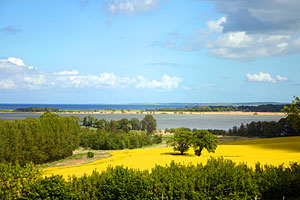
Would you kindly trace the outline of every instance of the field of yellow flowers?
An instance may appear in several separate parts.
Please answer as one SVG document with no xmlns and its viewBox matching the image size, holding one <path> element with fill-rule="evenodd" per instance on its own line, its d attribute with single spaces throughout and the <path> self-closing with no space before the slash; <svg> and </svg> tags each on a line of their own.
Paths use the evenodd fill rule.
<svg viewBox="0 0 300 200">
<path fill-rule="evenodd" d="M 176 162 L 187 164 L 205 163 L 210 156 L 217 157 L 223 156 L 226 159 L 230 159 L 237 163 L 242 162 L 247 163 L 248 166 L 253 166 L 258 162 L 265 164 L 279 165 L 282 163 L 288 164 L 292 161 L 300 161 L 300 137 L 287 137 L 283 138 L 260 139 L 250 140 L 233 141 L 220 144 L 218 146 L 215 153 L 208 153 L 205 149 L 200 157 L 195 156 L 192 147 L 186 155 L 176 155 L 171 147 L 125 150 L 115 151 L 111 153 L 111 157 L 102 159 L 91 163 L 71 166 L 43 169 L 44 175 L 60 174 L 66 177 L 69 175 L 74 175 L 79 176 L 85 174 L 83 173 L 89 174 L 94 170 L 100 171 L 104 170 L 109 166 L 123 165 L 131 168 L 142 169 L 150 169 L 157 165 L 164 165 L 168 164 L 173 160 Z"/>
</svg>

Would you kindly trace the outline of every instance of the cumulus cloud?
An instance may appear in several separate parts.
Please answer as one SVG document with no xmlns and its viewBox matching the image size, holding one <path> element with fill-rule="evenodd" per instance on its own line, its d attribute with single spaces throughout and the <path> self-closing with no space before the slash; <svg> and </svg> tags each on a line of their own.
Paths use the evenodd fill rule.
<svg viewBox="0 0 300 200">
<path fill-rule="evenodd" d="M 156 0 L 112 0 L 105 5 L 106 10 L 111 14 L 114 15 L 132 15 L 134 14 L 143 12 L 147 12 L 154 8 L 158 6 L 158 1 Z"/>
<path fill-rule="evenodd" d="M 0 59 L 0 89 L 27 89 L 34 90 L 44 88 L 49 88 L 53 87 L 58 88 L 111 88 L 137 88 L 135 89 L 144 88 L 162 90 L 169 91 L 178 88 L 179 84 L 183 79 L 175 76 L 163 75 L 160 80 L 152 79 L 143 76 L 131 77 L 126 77 L 119 76 L 113 73 L 101 73 L 98 75 L 82 74 L 77 70 L 63 71 L 52 73 L 45 73 L 41 72 L 35 67 L 25 65 L 22 59 L 15 58 Z"/>
<path fill-rule="evenodd" d="M 276 76 L 276 77 L 278 81 L 283 82 L 283 81 L 287 81 L 289 79 L 286 77 L 282 77 L 279 75 Z"/>
<path fill-rule="evenodd" d="M 217 12 L 223 14 L 227 16 L 227 21 L 224 25 L 224 32 L 235 32 L 244 31 L 248 33 L 256 33 L 285 34 L 295 34 L 299 32 L 300 28 L 300 0 L 277 0 L 273 1 L 267 0 L 250 0 L 252 1 L 238 0 L 227 1 L 225 0 L 205 0 L 213 3 Z"/>
<path fill-rule="evenodd" d="M 220 35 L 216 40 L 211 40 L 206 42 L 206 47 L 208 48 L 208 52 L 212 55 L 221 57 L 225 58 L 240 59 L 253 59 L 261 57 L 268 57 L 273 56 L 284 55 L 299 52 L 300 50 L 300 44 L 297 43 L 299 37 L 288 35 L 262 35 L 264 34 L 256 35 L 249 35 L 244 32 L 229 32 Z"/>
<path fill-rule="evenodd" d="M 212 20 L 207 21 L 206 24 L 207 27 L 209 31 L 213 32 L 220 33 L 223 31 L 223 26 L 222 26 L 224 22 L 225 24 L 226 20 L 227 22 L 226 17 L 221 17 L 220 19 L 216 21 Z"/>
<path fill-rule="evenodd" d="M 32 89 L 36 89 L 41 87 L 47 82 L 46 77 L 44 73 L 40 72 L 34 67 L 25 65 L 22 59 L 11 57 L 10 58 L 4 59 L 0 59 L 0 78 L 1 84 L 0 88 L 5 89 L 16 89 L 23 88 Z"/>
<path fill-rule="evenodd" d="M 260 72 L 257 74 L 249 74 L 251 73 L 246 74 L 246 79 L 250 82 L 263 82 L 276 83 L 277 81 L 282 82 L 288 80 L 288 78 L 286 77 L 282 77 L 279 75 L 276 76 L 276 78 L 274 78 L 270 75 L 272 74 Z"/>
<path fill-rule="evenodd" d="M 230 1 L 222 0 L 205 0 L 213 3 L 217 12 L 224 15 L 218 19 L 210 20 L 206 22 L 206 28 L 202 28 L 194 31 L 187 35 L 168 35 L 164 40 L 155 42 L 154 45 L 165 48 L 174 49 L 182 51 L 200 51 L 207 48 L 207 54 L 224 58 L 235 59 L 243 59 L 247 60 L 265 57 L 278 56 L 286 55 L 300 52 L 300 1 L 296 0 L 278 0 L 274 1 L 264 0 L 255 0 L 251 1 L 239 0 Z"/>
<path fill-rule="evenodd" d="M 160 81 L 154 80 L 156 79 L 150 80 L 149 80 L 143 76 L 138 76 L 137 79 L 137 83 L 136 88 L 151 88 L 151 89 L 155 88 L 159 88 L 165 90 L 170 90 L 178 88 L 179 83 L 182 82 L 183 79 L 175 76 L 171 77 L 165 74 L 165 75 L 162 76 Z"/>
<path fill-rule="evenodd" d="M 61 75 L 74 75 L 79 74 L 79 71 L 77 70 L 73 70 L 69 71 L 65 70 L 65 71 L 58 72 L 54 72 L 54 74 Z"/>
<path fill-rule="evenodd" d="M 223 17 L 218 20 L 207 23 L 208 29 L 213 29 L 210 27 L 215 27 L 221 33 L 215 41 L 208 41 L 206 45 L 210 54 L 218 57 L 237 59 L 252 59 L 262 57 L 278 56 L 300 52 L 300 39 L 299 35 L 300 29 L 300 1 L 296 0 L 278 0 L 274 1 L 264 0 L 255 0 L 251 1 L 237 0 L 232 1 L 216 0 L 206 0 L 213 3 L 217 12 L 225 15 L 226 18 Z"/>
</svg>

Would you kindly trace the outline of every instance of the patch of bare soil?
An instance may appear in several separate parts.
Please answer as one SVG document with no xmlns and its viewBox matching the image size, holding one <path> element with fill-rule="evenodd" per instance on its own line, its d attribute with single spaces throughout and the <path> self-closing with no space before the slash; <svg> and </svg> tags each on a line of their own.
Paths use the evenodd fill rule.
<svg viewBox="0 0 300 200">
<path fill-rule="evenodd" d="M 43 168 L 50 168 L 55 167 L 70 166 L 84 164 L 88 163 L 105 158 L 112 156 L 108 153 L 112 152 L 112 150 L 97 150 L 85 149 L 80 147 L 80 148 L 73 151 L 73 155 L 62 160 L 53 162 L 52 163 L 48 163 L 41 166 Z M 92 158 L 88 158 L 87 156 L 87 152 L 92 152 L 94 153 L 94 157 Z"/>
<path fill-rule="evenodd" d="M 109 157 L 111 156 L 108 154 L 104 154 L 102 155 L 96 155 L 92 158 L 87 158 L 87 156 L 82 156 L 81 158 L 77 159 L 78 158 L 74 159 L 66 160 L 62 162 L 57 163 L 50 167 L 55 167 L 70 166 L 82 164 L 88 163 L 98 160 Z"/>
</svg>

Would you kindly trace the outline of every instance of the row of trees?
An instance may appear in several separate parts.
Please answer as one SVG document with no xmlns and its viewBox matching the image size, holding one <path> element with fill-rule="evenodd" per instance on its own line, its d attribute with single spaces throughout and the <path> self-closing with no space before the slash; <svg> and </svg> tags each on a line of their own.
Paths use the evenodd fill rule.
<svg viewBox="0 0 300 200">
<path fill-rule="evenodd" d="M 236 127 L 236 126 L 229 130 L 227 134 L 230 135 L 235 135 L 251 137 L 268 137 L 291 136 L 295 136 L 300 135 L 300 101 L 299 97 L 293 97 L 295 98 L 289 106 L 284 106 L 284 111 L 286 112 L 287 116 L 286 118 L 283 118 L 277 122 L 271 121 L 273 122 L 252 122 L 246 125 L 242 124 L 240 127 Z"/>
<path fill-rule="evenodd" d="M 230 106 L 197 106 L 181 108 L 168 108 L 150 109 L 146 109 L 146 111 L 156 111 L 175 112 L 226 112 L 233 111 L 252 112 L 282 112 L 284 108 L 286 105 L 278 104 L 280 105 L 266 104 L 268 105 L 248 106 L 240 106 L 236 107 Z"/>
<path fill-rule="evenodd" d="M 217 147 L 217 139 L 213 134 L 206 130 L 196 130 L 193 132 L 188 131 L 188 129 L 184 128 L 180 128 L 175 131 L 174 136 L 167 141 L 167 145 L 168 144 L 173 147 L 174 151 L 180 151 L 180 155 L 189 150 L 190 146 L 192 146 L 196 155 L 199 156 L 201 155 L 203 149 L 205 149 L 209 152 L 214 152 Z"/>
<path fill-rule="evenodd" d="M 104 130 L 108 132 L 118 132 L 122 131 L 127 133 L 131 130 L 141 130 L 146 131 L 148 135 L 152 135 L 156 129 L 157 124 L 156 121 L 152 115 L 146 115 L 141 121 L 137 118 L 133 118 L 129 120 L 125 118 L 118 120 L 113 120 L 109 121 L 105 119 L 98 119 L 93 116 L 89 115 L 84 117 L 82 122 L 83 126 L 93 127 L 99 129 Z"/>
<path fill-rule="evenodd" d="M 37 118 L 29 118 L 11 121 L 12 120 L 4 120 L 0 119 L 0 163 L 17 163 L 24 165 L 29 162 L 38 164 L 55 161 L 72 155 L 72 152 L 80 145 L 84 147 L 88 147 L 94 149 L 101 149 L 105 150 L 110 149 L 139 148 L 148 145 L 156 144 L 162 142 L 162 136 L 151 136 L 156 127 L 156 121 L 151 115 L 147 115 L 142 121 L 135 119 L 128 120 L 124 119 L 117 121 L 112 120 L 109 122 L 103 119 L 99 120 L 92 120 L 95 122 L 103 122 L 104 125 L 96 130 L 90 130 L 90 128 L 81 128 L 78 117 L 70 116 L 59 116 L 53 113 L 47 112 Z M 148 132 L 142 131 L 131 131 L 131 129 L 144 129 Z"/>
<path fill-rule="evenodd" d="M 0 162 L 9 162 L 14 163 L 18 162 L 23 165 L 29 162 L 39 163 L 43 163 L 58 160 L 66 157 L 72 155 L 72 151 L 76 149 L 79 145 L 79 139 L 80 125 L 74 117 L 67 116 L 63 117 L 52 113 L 46 113 L 37 118 L 29 118 L 13 121 L 0 119 Z"/>
<path fill-rule="evenodd" d="M 150 170 L 146 170 L 142 171 L 120 166 L 114 167 L 109 167 L 106 171 L 100 172 L 95 171 L 90 175 L 86 175 L 79 177 L 71 177 L 67 180 L 58 175 L 47 177 L 43 177 L 37 168 L 30 163 L 24 167 L 0 164 L 0 199 L 78 199 L 82 200 L 97 199 L 187 199 L 204 199 L 285 199 L 299 199 L 300 193 L 300 167 L 299 163 L 292 163 L 286 167 L 282 165 L 277 167 L 268 165 L 264 166 L 257 164 L 254 169 L 250 168 L 245 164 L 236 164 L 232 161 L 221 158 L 210 158 L 205 165 L 201 164 L 184 166 L 173 162 L 169 165 L 165 166 L 157 166 Z"/>
<path fill-rule="evenodd" d="M 138 148 L 154 144 L 157 144 L 162 142 L 162 136 L 160 135 L 149 136 L 143 131 L 139 131 L 119 132 L 107 132 L 104 130 L 100 129 L 96 130 L 92 130 L 88 128 L 84 128 L 81 133 L 80 136 L 80 146 L 97 150 L 111 150 L 129 148 L 129 149 Z"/>
<path fill-rule="evenodd" d="M 283 109 L 285 105 L 280 105 L 266 104 L 268 105 L 250 106 L 240 106 L 236 107 L 230 106 L 199 106 L 180 108 L 168 108 L 150 109 L 146 109 L 146 111 L 154 111 L 179 112 L 225 112 L 234 111 L 253 112 L 282 112 Z"/>
<path fill-rule="evenodd" d="M 245 124 L 241 124 L 240 127 L 235 126 L 227 131 L 226 135 L 230 136 L 234 136 L 253 137 L 278 137 L 283 136 L 283 135 L 285 128 L 285 124 L 284 119 L 283 119 L 278 122 L 273 121 L 269 122 L 264 121 L 252 122 L 248 124 L 244 125 Z"/>
<path fill-rule="evenodd" d="M 30 107 L 26 108 L 18 108 L 14 110 L 17 112 L 59 112 L 59 109 L 58 108 L 46 107 Z"/>
</svg>

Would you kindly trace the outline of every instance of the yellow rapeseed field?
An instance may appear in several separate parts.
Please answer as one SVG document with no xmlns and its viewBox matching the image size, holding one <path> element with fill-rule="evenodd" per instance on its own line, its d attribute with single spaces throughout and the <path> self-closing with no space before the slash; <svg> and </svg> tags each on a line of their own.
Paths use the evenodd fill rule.
<svg viewBox="0 0 300 200">
<path fill-rule="evenodd" d="M 77 176 L 83 175 L 84 173 L 89 174 L 95 169 L 99 171 L 105 170 L 109 166 L 123 165 L 131 168 L 146 169 L 150 169 L 157 165 L 164 165 L 168 164 L 173 160 L 176 162 L 187 164 L 205 163 L 210 156 L 217 157 L 223 156 L 224 158 L 233 160 L 237 163 L 244 162 L 253 167 L 258 162 L 266 164 L 278 165 L 282 163 L 288 164 L 292 161 L 300 161 L 300 137 L 287 137 L 283 138 L 261 139 L 235 141 L 219 144 L 215 153 L 209 153 L 204 150 L 201 157 L 195 156 L 192 147 L 187 155 L 174 155 L 174 151 L 171 147 L 125 150 L 115 151 L 111 153 L 111 157 L 99 160 L 91 163 L 72 166 L 43 169 L 44 175 L 59 174 L 63 175 L 66 177 L 73 174 Z"/>
</svg>

